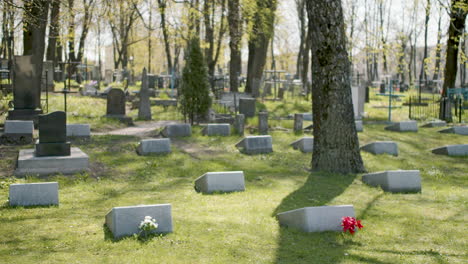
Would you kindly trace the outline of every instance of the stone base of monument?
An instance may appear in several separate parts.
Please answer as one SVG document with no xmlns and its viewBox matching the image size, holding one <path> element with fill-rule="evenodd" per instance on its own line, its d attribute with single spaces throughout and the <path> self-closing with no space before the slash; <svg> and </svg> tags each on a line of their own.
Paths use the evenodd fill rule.
<svg viewBox="0 0 468 264">
<path fill-rule="evenodd" d="M 436 121 L 431 121 L 421 126 L 423 128 L 439 127 L 443 127 L 447 125 L 446 121 L 438 120 Z"/>
<path fill-rule="evenodd" d="M 309 153 L 313 152 L 314 137 L 304 137 L 290 144 L 294 149 L 298 149 L 303 153 Z"/>
<path fill-rule="evenodd" d="M 391 141 L 376 141 L 378 142 L 373 142 L 365 145 L 360 148 L 361 150 L 372 153 L 373 154 L 388 154 L 396 156 L 398 156 L 398 146 L 395 142 Z"/>
<path fill-rule="evenodd" d="M 357 120 L 355 121 L 356 131 L 359 132 L 363 132 L 363 121 L 361 120 Z"/>
<path fill-rule="evenodd" d="M 71 153 L 71 149 L 70 142 L 62 143 L 39 143 L 39 140 L 35 145 L 35 151 L 34 155 L 37 157 L 58 156 L 69 156 Z"/>
<path fill-rule="evenodd" d="M 162 139 L 145 139 L 140 141 L 136 151 L 140 155 L 161 154 L 167 154 L 171 152 L 171 143 L 170 139 L 166 138 Z"/>
<path fill-rule="evenodd" d="M 205 193 L 222 192 L 228 192 L 245 191 L 244 175 L 243 171 L 232 171 L 228 172 L 209 172 L 201 176 L 195 180 L 195 191 Z"/>
<path fill-rule="evenodd" d="M 66 127 L 66 133 L 67 139 L 78 140 L 87 140 L 91 138 L 90 124 L 67 124 Z"/>
<path fill-rule="evenodd" d="M 115 207 L 107 213 L 105 221 L 106 225 L 112 233 L 114 238 L 120 238 L 126 236 L 130 236 L 134 234 L 138 234 L 140 232 L 139 227 L 140 223 L 144 220 L 146 216 L 150 216 L 155 220 L 159 227 L 152 232 L 160 234 L 169 233 L 173 231 L 171 208 L 171 204 L 159 204 L 155 205 L 144 205 L 121 207 Z"/>
<path fill-rule="evenodd" d="M 9 145 L 25 145 L 33 143 L 33 135 L 31 134 L 20 134 L 16 133 L 14 134 L 0 134 L 0 144 Z"/>
<path fill-rule="evenodd" d="M 433 152 L 432 153 L 441 155 L 456 156 L 468 156 L 468 144 L 464 144 L 460 145 L 449 145 L 437 148 L 430 150 Z"/>
<path fill-rule="evenodd" d="M 264 136 L 250 136 L 246 137 L 239 142 L 235 145 L 240 151 L 241 152 L 245 154 L 264 154 L 273 152 L 272 145 L 272 137 L 268 135 Z"/>
<path fill-rule="evenodd" d="M 42 110 L 38 109 L 37 110 L 33 109 L 14 109 L 16 110 L 12 110 L 8 111 L 8 114 L 7 119 L 10 120 L 29 120 L 34 122 L 34 126 L 36 127 L 38 123 L 38 115 L 42 114 L 43 112 Z"/>
<path fill-rule="evenodd" d="M 16 144 L 20 145 L 25 144 L 31 144 L 33 141 L 34 125 L 33 121 L 27 120 L 6 120 L 4 126 L 4 134 L 0 136 L 0 143 L 7 144 Z"/>
<path fill-rule="evenodd" d="M 421 181 L 420 172 L 417 170 L 395 170 L 393 171 L 386 171 L 367 174 L 362 176 L 362 181 L 367 184 L 376 187 L 381 187 L 384 191 L 397 193 L 402 192 L 421 192 Z"/>
<path fill-rule="evenodd" d="M 456 126 L 452 127 L 438 131 L 440 133 L 451 133 L 461 135 L 468 135 L 468 126 Z"/>
<path fill-rule="evenodd" d="M 45 183 L 38 183 L 16 184 L 11 184 L 9 187 L 9 206 L 36 206 L 57 205 L 59 204 L 58 191 L 58 182 L 47 182 Z"/>
<path fill-rule="evenodd" d="M 343 217 L 355 217 L 354 209 L 352 205 L 342 205 L 338 206 L 329 206 L 307 207 L 276 214 L 280 225 L 295 228 L 307 232 L 339 231 L 344 230 L 341 225 Z"/>
<path fill-rule="evenodd" d="M 202 133 L 203 135 L 212 136 L 230 136 L 230 124 L 224 123 L 226 124 L 208 124 L 203 128 Z"/>
<path fill-rule="evenodd" d="M 399 122 L 393 123 L 393 124 L 386 127 L 385 126 L 385 130 L 400 132 L 417 132 L 418 130 L 418 126 L 416 121 L 402 121 L 404 122 Z"/>
<path fill-rule="evenodd" d="M 69 156 L 56 156 L 36 157 L 34 149 L 26 149 L 20 150 L 17 162 L 17 167 L 13 174 L 16 176 L 37 175 L 68 174 L 72 174 L 82 172 L 89 171 L 89 156 L 79 149 L 80 148 L 73 147 Z"/>
<path fill-rule="evenodd" d="M 125 124 L 129 126 L 135 125 L 134 124 L 133 119 L 131 117 L 124 115 L 105 115 L 106 118 L 109 118 L 116 119 Z"/>
<path fill-rule="evenodd" d="M 165 137 L 173 138 L 174 137 L 187 137 L 191 136 L 192 133 L 190 124 L 173 124 L 165 127 L 164 128 L 161 132 L 161 134 Z"/>
</svg>

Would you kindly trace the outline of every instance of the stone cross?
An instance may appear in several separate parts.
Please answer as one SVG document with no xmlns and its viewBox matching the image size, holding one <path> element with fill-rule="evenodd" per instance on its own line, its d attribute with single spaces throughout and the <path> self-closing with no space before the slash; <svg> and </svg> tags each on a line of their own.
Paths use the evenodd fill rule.
<svg viewBox="0 0 468 264">
<path fill-rule="evenodd" d="M 151 112 L 151 108 L 149 96 L 148 81 L 148 76 L 146 70 L 146 68 L 143 69 L 141 89 L 139 94 L 140 100 L 138 115 L 138 118 L 144 120 L 150 120 L 152 119 Z"/>
</svg>

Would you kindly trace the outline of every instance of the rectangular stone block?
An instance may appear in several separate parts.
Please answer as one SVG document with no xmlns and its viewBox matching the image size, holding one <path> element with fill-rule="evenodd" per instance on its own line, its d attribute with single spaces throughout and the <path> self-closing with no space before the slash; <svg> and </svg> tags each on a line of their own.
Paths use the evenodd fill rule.
<svg viewBox="0 0 468 264">
<path fill-rule="evenodd" d="M 433 152 L 432 153 L 441 155 L 456 156 L 468 156 L 468 144 L 463 144 L 459 145 L 449 145 L 437 148 L 430 150 Z"/>
<path fill-rule="evenodd" d="M 360 148 L 360 149 L 373 154 L 388 154 L 396 156 L 398 156 L 398 147 L 396 143 L 392 141 L 376 141 L 378 142 L 373 142 L 365 145 Z"/>
<path fill-rule="evenodd" d="M 36 157 L 34 154 L 35 149 L 26 149 L 20 150 L 17 163 L 17 167 L 14 173 L 15 176 L 38 175 L 67 174 L 72 174 L 89 170 L 89 157 L 78 148 L 71 148 L 71 156 L 56 156 Z"/>
<path fill-rule="evenodd" d="M 28 135 L 32 136 L 34 131 L 34 125 L 33 121 L 12 120 L 6 120 L 4 124 L 4 130 L 5 134 L 9 135 L 10 134 L 21 134 Z"/>
<path fill-rule="evenodd" d="M 53 205 L 59 205 L 58 190 L 58 182 L 47 182 L 45 183 L 38 183 L 16 184 L 11 184 L 9 188 L 9 206 L 30 206 Z"/>
<path fill-rule="evenodd" d="M 69 142 L 63 143 L 39 143 L 39 141 L 37 141 L 35 145 L 35 155 L 36 157 L 57 156 L 69 156 L 71 152 L 71 146 Z"/>
<path fill-rule="evenodd" d="M 381 187 L 384 191 L 397 193 L 400 192 L 421 192 L 421 179 L 419 170 L 396 170 L 392 171 L 386 171 L 367 174 L 362 176 L 362 181 L 367 184 L 376 187 Z"/>
<path fill-rule="evenodd" d="M 421 126 L 422 127 L 442 127 L 447 125 L 446 121 L 438 120 L 436 121 L 431 121 Z"/>
<path fill-rule="evenodd" d="M 385 127 L 385 131 L 386 130 L 401 132 L 417 132 L 418 130 L 418 126 L 416 121 L 405 121 L 401 122 L 397 122 L 392 124 L 392 125 Z"/>
<path fill-rule="evenodd" d="M 255 116 L 256 106 L 256 100 L 253 98 L 240 98 L 239 101 L 239 113 L 244 115 L 246 118 L 253 117 Z"/>
<path fill-rule="evenodd" d="M 121 207 L 115 207 L 108 212 L 106 216 L 106 225 L 110 230 L 115 238 L 119 238 L 125 236 L 129 236 L 140 233 L 139 226 L 146 216 L 150 216 L 157 221 L 158 227 L 154 232 L 160 234 L 169 233 L 173 231 L 171 207 L 171 204 L 158 204 L 154 205 L 144 205 Z"/>
<path fill-rule="evenodd" d="M 236 146 L 242 153 L 249 154 L 263 154 L 270 153 L 273 151 L 272 146 L 272 137 L 268 135 L 264 135 L 266 136 L 250 136 L 246 137 L 236 144 Z"/>
<path fill-rule="evenodd" d="M 314 138 L 312 137 L 304 137 L 290 144 L 294 149 L 298 149 L 302 152 L 305 153 L 311 153 L 313 152 Z"/>
<path fill-rule="evenodd" d="M 141 140 L 137 148 L 137 152 L 139 155 L 160 154 L 166 154 L 171 152 L 171 143 L 170 139 L 166 138 L 164 139 L 147 139 Z"/>
<path fill-rule="evenodd" d="M 212 136 L 230 136 L 231 131 L 230 124 L 229 124 L 223 123 L 225 124 L 208 124 L 203 128 L 202 133 L 203 135 Z"/>
<path fill-rule="evenodd" d="M 177 137 L 186 137 L 191 136 L 191 126 L 188 124 L 172 124 L 174 125 L 169 125 L 164 128 L 161 133 L 165 137 L 170 137 L 168 138 Z"/>
<path fill-rule="evenodd" d="M 90 126 L 89 124 L 67 124 L 66 127 L 66 132 L 67 138 L 69 137 L 86 138 L 90 138 L 91 135 Z"/>
<path fill-rule="evenodd" d="M 276 214 L 280 225 L 295 228 L 307 232 L 339 231 L 342 231 L 341 221 L 342 223 L 342 217 L 355 217 L 354 209 L 352 205 L 341 205 L 337 206 L 329 206 L 307 207 Z"/>
<path fill-rule="evenodd" d="M 454 126 L 452 127 L 438 131 L 440 133 L 451 133 L 461 135 L 468 135 L 468 126 Z"/>
<path fill-rule="evenodd" d="M 228 192 L 243 191 L 245 190 L 244 175 L 243 171 L 231 171 L 229 172 L 209 172 L 201 176 L 195 180 L 195 189 L 199 192 L 205 193 L 222 192 Z"/>
<path fill-rule="evenodd" d="M 302 114 L 303 116 L 303 120 L 306 121 L 313 121 L 313 117 L 312 113 L 304 113 Z"/>
<path fill-rule="evenodd" d="M 355 121 L 356 131 L 359 132 L 363 132 L 363 121 L 361 120 L 357 120 Z"/>
</svg>

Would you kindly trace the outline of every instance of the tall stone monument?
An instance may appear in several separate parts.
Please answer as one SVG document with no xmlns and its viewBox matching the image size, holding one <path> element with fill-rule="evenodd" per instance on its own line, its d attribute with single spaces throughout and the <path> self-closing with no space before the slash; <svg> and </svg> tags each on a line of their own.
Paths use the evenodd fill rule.
<svg viewBox="0 0 468 264">
<path fill-rule="evenodd" d="M 36 75 L 42 73 L 36 73 L 32 58 L 32 56 L 15 56 L 13 79 L 13 95 L 14 109 L 9 111 L 7 119 L 12 120 L 32 120 L 36 125 L 38 115 L 43 113 L 40 107 L 40 96 L 41 84 L 34 81 Z"/>
<path fill-rule="evenodd" d="M 151 120 L 152 118 L 151 112 L 151 108 L 149 96 L 148 80 L 148 76 L 145 68 L 144 67 L 143 71 L 141 88 L 139 93 L 140 101 L 139 105 L 138 118 L 144 120 Z"/>
</svg>

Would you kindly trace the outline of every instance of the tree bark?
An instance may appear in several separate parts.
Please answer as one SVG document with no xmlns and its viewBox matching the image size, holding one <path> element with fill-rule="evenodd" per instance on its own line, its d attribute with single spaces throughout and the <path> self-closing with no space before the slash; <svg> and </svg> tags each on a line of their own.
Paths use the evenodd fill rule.
<svg viewBox="0 0 468 264">
<path fill-rule="evenodd" d="M 158 0 L 159 9 L 160 13 L 161 21 L 161 26 L 162 30 L 166 56 L 168 70 L 168 74 L 172 74 L 174 69 L 173 70 L 172 62 L 170 46 L 168 29 L 166 23 L 166 18 L 165 14 L 166 8 L 166 0 Z"/>
<path fill-rule="evenodd" d="M 242 28 L 240 12 L 240 0 L 228 0 L 228 17 L 230 40 L 229 45 L 231 54 L 230 55 L 229 71 L 230 81 L 230 91 L 234 92 L 238 92 L 239 83 L 238 78 L 241 73 L 241 48 L 242 32 Z"/>
<path fill-rule="evenodd" d="M 345 28 L 341 0 L 315 0 L 306 2 L 309 20 L 309 28 L 312 34 L 312 48 L 313 98 L 313 118 L 314 146 L 312 162 L 312 169 L 315 170 L 346 174 L 364 172 L 364 168 L 359 148 L 359 144 L 354 119 L 354 115 L 351 92 L 350 73 L 350 63 L 347 51 Z"/>
<path fill-rule="evenodd" d="M 57 64 L 56 56 L 57 54 L 57 39 L 59 36 L 59 27 L 60 1 L 58 0 L 53 0 L 51 4 L 50 24 L 49 29 L 49 34 L 47 50 L 46 55 L 46 60 L 54 62 L 53 63 L 54 67 L 54 69 Z"/>
</svg>

